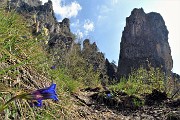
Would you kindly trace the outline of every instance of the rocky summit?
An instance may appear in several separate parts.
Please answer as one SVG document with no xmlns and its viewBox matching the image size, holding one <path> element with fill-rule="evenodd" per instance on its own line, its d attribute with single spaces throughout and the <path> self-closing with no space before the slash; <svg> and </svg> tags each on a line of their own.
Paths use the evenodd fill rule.
<svg viewBox="0 0 180 120">
<path fill-rule="evenodd" d="M 141 66 L 147 69 L 148 69 L 149 65 L 153 67 L 157 67 L 161 68 L 163 72 L 168 73 L 170 72 L 173 66 L 173 62 L 171 54 L 171 50 L 168 41 L 168 31 L 164 21 L 161 15 L 158 13 L 153 12 L 146 14 L 142 8 L 138 9 L 136 8 L 132 11 L 130 16 L 126 18 L 126 25 L 124 28 L 124 32 L 123 30 L 120 46 L 120 52 L 118 66 L 118 73 L 117 73 L 119 78 L 123 76 L 128 76 L 132 69 L 136 69 L 140 67 Z"/>
</svg>

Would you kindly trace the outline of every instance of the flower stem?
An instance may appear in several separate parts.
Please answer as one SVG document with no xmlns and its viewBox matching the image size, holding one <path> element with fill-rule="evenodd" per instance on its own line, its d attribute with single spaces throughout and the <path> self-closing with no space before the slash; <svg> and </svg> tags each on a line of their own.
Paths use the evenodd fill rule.
<svg viewBox="0 0 180 120">
<path fill-rule="evenodd" d="M 29 94 L 19 94 L 21 95 L 16 95 L 16 96 L 12 98 L 4 104 L 4 105 L 0 107 L 0 112 L 2 112 L 10 103 L 16 99 L 20 99 L 27 98 L 25 97 Z"/>
</svg>

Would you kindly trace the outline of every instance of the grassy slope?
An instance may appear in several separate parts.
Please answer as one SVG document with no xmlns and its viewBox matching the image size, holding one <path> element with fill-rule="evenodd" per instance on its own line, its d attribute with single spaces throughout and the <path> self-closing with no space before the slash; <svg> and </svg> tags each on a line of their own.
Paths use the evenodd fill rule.
<svg viewBox="0 0 180 120">
<path fill-rule="evenodd" d="M 70 100 L 70 93 L 78 88 L 77 86 L 83 86 L 76 81 L 74 81 L 68 76 L 64 74 L 64 70 L 57 68 L 54 70 L 49 69 L 53 64 L 48 55 L 44 51 L 42 47 L 43 42 L 39 42 L 44 38 L 41 36 L 36 37 L 31 34 L 31 29 L 27 25 L 25 20 L 17 14 L 0 10 L 0 71 L 0 107 L 7 101 L 14 96 L 25 92 L 29 92 L 34 90 L 48 86 L 54 81 L 57 85 L 57 94 L 61 102 L 55 103 L 50 100 L 43 101 L 44 104 L 42 108 L 31 108 L 28 103 L 30 101 L 24 100 L 16 100 L 11 103 L 4 111 L 0 113 L 0 119 L 6 119 L 10 118 L 19 119 L 66 119 L 76 115 L 77 114 L 70 110 L 73 103 Z"/>
</svg>

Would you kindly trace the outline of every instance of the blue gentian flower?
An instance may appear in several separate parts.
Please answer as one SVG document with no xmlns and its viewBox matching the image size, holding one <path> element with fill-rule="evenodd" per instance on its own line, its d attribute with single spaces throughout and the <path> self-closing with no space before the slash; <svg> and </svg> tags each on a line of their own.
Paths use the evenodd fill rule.
<svg viewBox="0 0 180 120">
<path fill-rule="evenodd" d="M 107 96 L 109 98 L 113 97 L 113 94 L 112 93 L 108 93 Z"/>
<path fill-rule="evenodd" d="M 32 100 L 36 100 L 38 101 L 34 103 L 35 106 L 40 107 L 42 106 L 42 100 L 51 99 L 56 100 L 54 101 L 58 101 L 58 99 L 55 88 L 56 88 L 56 84 L 52 84 L 51 86 L 43 89 L 39 89 L 35 91 L 34 91 L 25 97 L 27 97 L 27 99 Z"/>
<path fill-rule="evenodd" d="M 54 65 L 50 67 L 52 68 L 50 69 L 56 69 L 56 66 Z"/>
<path fill-rule="evenodd" d="M 18 95 L 16 95 L 16 96 L 12 98 L 8 101 L 2 106 L 0 108 L 0 112 L 4 110 L 13 100 L 18 99 L 22 99 L 31 100 L 33 103 L 35 106 L 40 107 L 42 106 L 42 100 L 51 99 L 56 100 L 54 101 L 58 101 L 58 99 L 55 88 L 56 88 L 56 84 L 52 83 L 54 84 L 52 84 L 48 87 L 43 89 L 39 89 L 30 93 L 26 93 Z M 35 102 L 32 101 L 37 101 Z M 32 105 L 31 103 L 30 105 Z"/>
<path fill-rule="evenodd" d="M 34 101 L 32 105 L 31 103 L 31 106 L 36 105 L 34 106 L 41 107 L 42 105 L 42 100 L 37 100 L 35 103 Z"/>
<path fill-rule="evenodd" d="M 109 94 L 108 92 L 107 97 L 111 97 L 112 96 L 110 92 Z"/>
</svg>

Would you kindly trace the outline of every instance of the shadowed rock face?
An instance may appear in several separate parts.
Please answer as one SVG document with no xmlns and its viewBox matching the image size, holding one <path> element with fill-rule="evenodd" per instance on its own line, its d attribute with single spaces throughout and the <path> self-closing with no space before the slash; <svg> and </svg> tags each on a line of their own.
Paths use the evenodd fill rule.
<svg viewBox="0 0 180 120">
<path fill-rule="evenodd" d="M 120 51 L 118 67 L 118 77 L 124 76 L 128 76 L 128 75 L 131 71 L 131 69 L 136 69 L 143 65 L 144 68 L 148 68 L 148 63 L 150 63 L 152 67 L 160 67 L 165 73 L 170 72 L 173 66 L 173 64 L 170 47 L 168 41 L 168 31 L 166 27 L 165 23 L 162 17 L 159 13 L 152 12 L 147 14 L 144 12 L 142 8 L 140 9 L 136 9 L 136 8 L 132 11 L 130 16 L 126 18 L 126 25 L 124 28 L 124 32 L 123 30 L 120 46 Z"/>
</svg>

